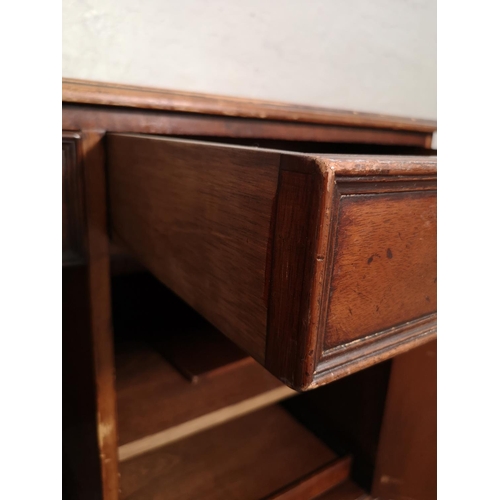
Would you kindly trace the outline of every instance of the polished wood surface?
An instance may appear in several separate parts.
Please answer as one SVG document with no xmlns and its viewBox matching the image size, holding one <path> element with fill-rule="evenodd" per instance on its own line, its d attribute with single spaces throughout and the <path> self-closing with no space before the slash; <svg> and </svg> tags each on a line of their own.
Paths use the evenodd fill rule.
<svg viewBox="0 0 500 500">
<path fill-rule="evenodd" d="M 94 82 L 70 79 L 62 79 L 62 101 L 66 102 L 160 110 L 253 118 L 272 120 L 293 121 L 324 124 L 368 127 L 433 133 L 436 129 L 436 121 L 411 119 L 376 114 L 326 109 L 316 107 L 236 98 L 132 86 L 120 84 Z"/>
<path fill-rule="evenodd" d="M 166 445 L 186 438 L 211 428 L 215 427 L 242 416 L 284 400 L 295 394 L 294 391 L 286 386 L 282 386 L 250 398 L 205 414 L 201 416 L 139 439 L 123 445 L 119 447 L 118 452 L 120 461 L 124 461 L 146 453 Z"/>
<path fill-rule="evenodd" d="M 280 169 L 280 174 L 273 228 L 273 255 L 270 275 L 270 298 L 268 322 L 268 333 L 266 345 L 266 366 L 293 387 L 301 387 L 304 380 L 311 377 L 315 367 L 316 350 L 302 341 L 308 334 L 310 322 L 316 322 L 315 313 L 309 314 L 308 308 L 312 305 L 312 292 L 315 267 L 313 259 L 307 259 L 316 251 L 317 216 L 321 202 L 321 177 L 291 170 Z M 300 169 L 304 158 L 295 158 L 281 160 L 281 167 L 285 164 L 295 166 Z M 310 321 L 304 320 L 307 316 Z"/>
<path fill-rule="evenodd" d="M 437 274 L 437 219 L 435 190 L 408 193 L 364 194 L 345 196 L 340 203 L 336 247 L 327 324 L 324 340 L 325 350 L 414 319 L 432 314 L 437 310 L 436 278 Z"/>
<path fill-rule="evenodd" d="M 219 140 L 252 140 L 256 141 L 267 140 L 280 140 L 287 141 L 291 147 L 300 149 L 306 141 L 316 144 L 327 144 L 340 145 L 344 144 L 369 145 L 384 145 L 388 147 L 401 147 L 422 149 L 431 147 L 432 135 L 428 133 L 397 130 L 317 124 L 268 120 L 188 113 L 169 112 L 134 108 L 127 108 L 72 104 L 63 104 L 63 127 L 71 131 L 96 127 L 110 132 L 154 134 L 160 135 L 215 138 Z"/>
<path fill-rule="evenodd" d="M 336 455 L 278 406 L 272 406 L 170 445 L 166 447 L 120 464 L 122 500 L 201 499 L 250 500 L 263 498 L 332 461 Z"/>
<path fill-rule="evenodd" d="M 74 479 L 72 483 L 78 485 L 75 498 L 89 499 L 118 500 L 118 466 L 116 424 L 116 402 L 114 382 L 114 360 L 111 318 L 109 261 L 109 245 L 107 231 L 106 196 L 103 137 L 102 132 L 86 131 L 74 136 L 70 134 L 70 140 L 77 139 L 81 152 L 82 198 L 83 216 L 80 220 L 86 223 L 71 227 L 72 231 L 80 230 L 79 240 L 85 242 L 80 264 L 73 269 L 67 268 L 63 277 L 63 334 L 65 377 L 66 421 L 62 426 L 68 430 L 65 434 L 65 456 L 68 464 L 80 464 L 76 467 L 69 466 Z"/>
<path fill-rule="evenodd" d="M 102 132 L 88 131 L 82 134 L 82 150 L 85 178 L 85 187 L 87 234 L 88 268 L 91 331 L 94 356 L 95 382 L 97 386 L 97 408 L 96 419 L 99 448 L 104 500 L 113 500 L 117 498 L 118 469 L 116 415 L 116 403 L 113 340 L 112 335 L 110 293 L 109 248 L 107 229 L 106 183 L 104 166 L 105 156 Z"/>
<path fill-rule="evenodd" d="M 412 348 L 435 335 L 436 157 L 366 157 L 310 155 L 148 136 L 111 134 L 108 138 L 108 157 L 112 230 L 152 273 L 249 354 L 292 388 L 302 390 L 326 383 Z"/>
<path fill-rule="evenodd" d="M 320 495 L 337 486 L 348 479 L 350 473 L 351 461 L 351 457 L 347 456 L 338 459 L 303 477 L 276 493 L 267 498 L 270 500 L 306 500 L 315 498 Z"/>
<path fill-rule="evenodd" d="M 112 229 L 146 267 L 165 284 L 221 331 L 260 362 L 264 362 L 267 308 L 266 299 L 266 263 L 269 252 L 269 235 L 273 198 L 276 191 L 279 155 L 269 152 L 201 144 L 193 148 L 190 141 L 173 141 L 157 137 L 109 135 L 108 140 L 109 191 Z"/>
<path fill-rule="evenodd" d="M 406 500 L 410 498 L 421 500 L 435 500 L 437 496 L 437 342 L 433 341 L 394 359 L 392 369 L 378 454 L 375 478 L 373 484 L 373 495 L 382 500 Z"/>
</svg>

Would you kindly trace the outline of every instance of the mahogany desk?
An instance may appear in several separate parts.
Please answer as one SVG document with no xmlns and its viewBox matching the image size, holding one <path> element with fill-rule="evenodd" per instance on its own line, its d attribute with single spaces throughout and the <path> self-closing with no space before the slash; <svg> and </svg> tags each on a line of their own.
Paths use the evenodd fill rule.
<svg viewBox="0 0 500 500">
<path fill-rule="evenodd" d="M 87 499 L 238 498 L 357 499 L 373 497 L 424 500 L 436 497 L 436 155 L 430 148 L 435 122 L 72 80 L 63 80 L 63 272 L 64 486 L 68 496 Z"/>
</svg>

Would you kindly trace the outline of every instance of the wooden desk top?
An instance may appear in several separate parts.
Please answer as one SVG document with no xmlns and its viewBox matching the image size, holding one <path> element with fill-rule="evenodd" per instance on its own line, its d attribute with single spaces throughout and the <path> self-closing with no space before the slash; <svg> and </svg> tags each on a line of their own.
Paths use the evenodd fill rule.
<svg viewBox="0 0 500 500">
<path fill-rule="evenodd" d="M 289 122 L 396 130 L 400 131 L 430 133 L 436 131 L 437 126 L 435 121 L 349 111 L 275 102 L 169 90 L 69 79 L 62 79 L 62 102 L 69 103 L 99 105 L 213 115 L 274 120 Z"/>
</svg>

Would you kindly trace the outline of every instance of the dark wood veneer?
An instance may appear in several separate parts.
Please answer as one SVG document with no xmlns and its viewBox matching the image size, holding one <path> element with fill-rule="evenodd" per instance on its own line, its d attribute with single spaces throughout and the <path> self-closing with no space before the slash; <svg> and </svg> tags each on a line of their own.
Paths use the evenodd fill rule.
<svg viewBox="0 0 500 500">
<path fill-rule="evenodd" d="M 110 107 L 87 105 L 64 104 L 63 109 L 63 128 L 70 130 L 75 130 L 98 127 L 109 132 L 157 134 L 175 136 L 206 136 L 223 140 L 237 139 L 241 140 L 256 139 L 264 139 L 337 144 L 345 143 L 430 148 L 432 136 L 428 133 L 399 130 L 373 129 L 365 127 L 349 127 L 337 125 L 279 121 L 271 121 L 260 119 L 193 114 L 173 112 L 167 113 L 161 111 L 146 109 Z"/>
<path fill-rule="evenodd" d="M 377 128 L 430 133 L 436 131 L 436 122 L 431 120 L 411 119 L 385 115 L 336 110 L 316 107 L 229 97 L 123 85 L 124 84 L 103 83 L 69 79 L 63 79 L 62 86 L 63 101 L 117 107 L 124 107 L 182 112 L 210 115 L 234 116 L 270 120 L 281 120 L 295 122 L 318 123 L 347 126 Z"/>
<path fill-rule="evenodd" d="M 111 320 L 109 257 L 106 217 L 106 202 L 103 133 L 96 131 L 87 131 L 77 134 L 63 134 L 63 141 L 78 141 L 82 159 L 72 164 L 79 177 L 78 187 L 82 189 L 81 198 L 81 214 L 78 220 L 78 225 L 72 226 L 71 231 L 78 232 L 77 241 L 85 242 L 84 251 L 78 255 L 78 264 L 64 270 L 63 281 L 65 300 L 63 311 L 63 338 L 66 364 L 65 395 L 67 408 L 63 425 L 68 431 L 65 437 L 65 452 L 69 463 L 77 464 L 74 471 L 76 476 L 74 498 L 93 498 L 111 500 L 118 500 L 118 468 L 116 422 L 116 403 L 114 383 L 114 359 Z M 76 202 L 70 197 L 76 192 L 63 193 L 63 197 L 69 195 L 70 203 Z M 94 453 L 88 452 L 93 447 Z"/>
</svg>

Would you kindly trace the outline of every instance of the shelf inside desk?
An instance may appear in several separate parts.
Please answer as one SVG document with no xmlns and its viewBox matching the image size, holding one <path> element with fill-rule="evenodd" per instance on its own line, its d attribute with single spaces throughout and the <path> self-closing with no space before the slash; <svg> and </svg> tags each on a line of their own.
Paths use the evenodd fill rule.
<svg viewBox="0 0 500 500">
<path fill-rule="evenodd" d="M 181 500 L 202 499 L 221 499 L 300 498 L 296 496 L 288 497 L 273 495 L 303 476 L 310 480 L 311 473 L 332 463 L 337 457 L 331 450 L 279 406 L 274 405 L 154 451 L 120 463 L 122 500 L 171 499 Z M 349 471 L 347 461 L 339 464 L 340 474 L 332 478 L 331 487 L 347 479 Z"/>
<path fill-rule="evenodd" d="M 119 457 L 123 460 L 184 438 L 295 395 L 295 391 L 288 388 L 255 361 L 231 349 L 232 344 L 152 277 L 144 273 L 143 275 L 115 278 L 113 289 L 115 324 L 115 353 Z M 185 377 L 185 370 L 178 370 L 180 364 L 199 375 L 195 384 L 193 377 Z"/>
</svg>

